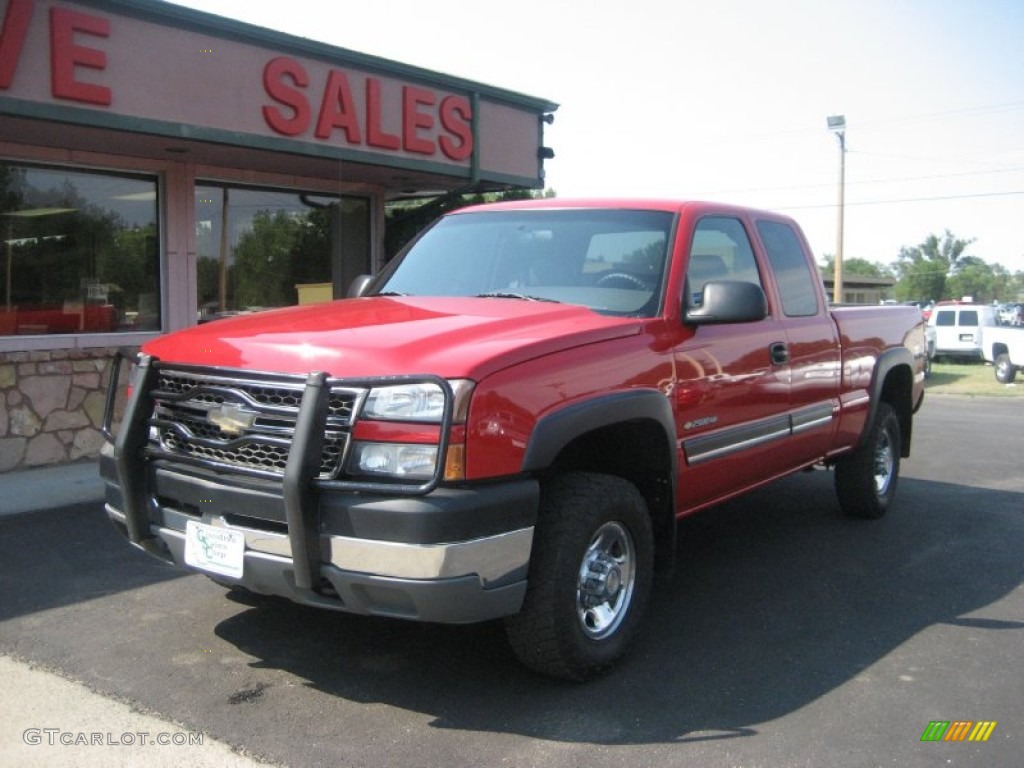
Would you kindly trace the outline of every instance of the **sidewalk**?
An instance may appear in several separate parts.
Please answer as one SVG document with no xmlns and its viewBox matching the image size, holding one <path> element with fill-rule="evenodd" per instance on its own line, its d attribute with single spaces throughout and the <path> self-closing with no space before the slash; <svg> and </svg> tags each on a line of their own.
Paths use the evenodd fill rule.
<svg viewBox="0 0 1024 768">
<path fill-rule="evenodd" d="M 193 732 L 157 716 L 143 713 L 123 702 L 113 700 L 51 672 L 11 658 L 0 649 L 0 678 L 6 691 L 18 691 L 17 695 L 0 696 L 0 765 L 18 768 L 33 766 L 145 766 L 155 768 L 186 765 L 201 768 L 253 768 L 267 765 L 234 752 L 230 746 L 205 734 Z M 0 474 L 0 517 L 45 510 L 73 504 L 103 502 L 104 491 L 96 460 Z"/>
<path fill-rule="evenodd" d="M 43 467 L 0 474 L 0 516 L 35 511 L 73 504 L 102 501 L 104 497 L 103 483 L 99 475 L 98 462 L 93 460 L 79 463 Z"/>
</svg>

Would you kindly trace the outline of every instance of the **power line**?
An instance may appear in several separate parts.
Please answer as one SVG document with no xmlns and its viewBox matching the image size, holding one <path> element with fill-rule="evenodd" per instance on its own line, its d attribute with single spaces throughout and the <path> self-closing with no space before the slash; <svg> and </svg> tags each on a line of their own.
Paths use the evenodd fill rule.
<svg viewBox="0 0 1024 768">
<path fill-rule="evenodd" d="M 1013 167 L 974 171 L 966 171 L 943 174 L 886 178 L 879 178 L 850 181 L 846 182 L 847 186 L 873 184 L 882 184 L 964 177 L 965 176 L 981 176 L 1002 173 L 1010 173 L 1024 171 L 1024 166 L 1015 166 Z M 826 183 L 801 184 L 782 186 L 711 190 L 708 194 L 734 194 L 756 192 L 791 191 L 810 189 L 831 188 L 835 186 L 835 181 Z"/>
<path fill-rule="evenodd" d="M 1015 101 L 996 104 L 945 110 L 936 112 L 876 119 L 857 124 L 857 128 L 864 127 L 870 128 L 873 126 L 909 122 L 917 122 L 947 117 L 960 117 L 1014 111 L 1024 108 L 1024 101 Z"/>
<path fill-rule="evenodd" d="M 848 121 L 848 126 L 857 131 L 861 129 L 873 130 L 877 127 L 942 119 L 987 115 L 1024 110 L 1024 100 L 946 110 L 929 113 L 922 113 L 910 115 L 894 116 L 864 121 Z M 708 146 L 748 142 L 758 142 L 768 139 L 800 135 L 817 135 L 823 133 L 819 128 L 803 127 L 783 127 L 778 129 L 761 132 L 719 136 L 716 140 L 704 143 Z"/>
<path fill-rule="evenodd" d="M 1024 190 L 1019 191 L 979 193 L 959 195 L 938 196 L 882 200 L 846 202 L 845 206 L 864 206 L 924 202 L 929 202 L 949 200 L 1000 197 L 1024 195 Z M 797 210 L 831 208 L 835 208 L 835 203 L 825 204 L 804 205 L 792 206 L 780 206 L 777 210 Z"/>
</svg>

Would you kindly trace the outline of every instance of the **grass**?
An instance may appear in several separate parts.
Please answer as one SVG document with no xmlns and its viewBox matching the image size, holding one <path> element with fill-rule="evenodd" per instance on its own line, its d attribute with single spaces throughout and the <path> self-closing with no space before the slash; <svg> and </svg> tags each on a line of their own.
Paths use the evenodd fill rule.
<svg viewBox="0 0 1024 768">
<path fill-rule="evenodd" d="M 947 394 L 975 396 L 1024 397 L 1024 372 L 1019 372 L 1014 383 L 1008 385 L 999 383 L 995 378 L 993 367 L 989 364 L 978 362 L 965 362 L 935 361 L 932 366 L 932 373 L 925 383 L 927 392 Z"/>
</svg>

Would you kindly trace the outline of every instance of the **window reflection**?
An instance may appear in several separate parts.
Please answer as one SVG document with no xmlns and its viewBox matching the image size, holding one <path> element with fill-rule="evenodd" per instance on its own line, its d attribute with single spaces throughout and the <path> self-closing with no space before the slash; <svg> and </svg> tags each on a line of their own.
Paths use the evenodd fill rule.
<svg viewBox="0 0 1024 768">
<path fill-rule="evenodd" d="M 0 162 L 0 242 L 4 243 L 0 259 L 0 336 L 42 334 L 90 333 L 160 329 L 160 288 L 157 180 L 153 178 L 18 165 Z"/>
<path fill-rule="evenodd" d="M 275 307 L 329 300 L 335 295 L 334 285 L 344 280 L 348 272 L 368 272 L 368 238 L 369 204 L 365 199 L 237 187 L 204 185 L 196 187 L 196 208 L 199 321 Z"/>
</svg>

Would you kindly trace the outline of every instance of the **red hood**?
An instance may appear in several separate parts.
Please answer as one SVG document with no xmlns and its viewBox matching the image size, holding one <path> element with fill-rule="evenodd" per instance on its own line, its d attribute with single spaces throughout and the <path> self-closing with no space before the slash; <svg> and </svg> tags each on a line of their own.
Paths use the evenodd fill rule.
<svg viewBox="0 0 1024 768">
<path fill-rule="evenodd" d="M 501 368 L 564 349 L 640 332 L 636 319 L 607 317 L 577 306 L 494 298 L 373 297 L 261 312 L 213 322 L 164 336 L 147 343 L 142 350 L 162 360 L 187 364 L 302 374 L 317 370 L 341 378 L 420 373 L 478 380 Z"/>
</svg>

